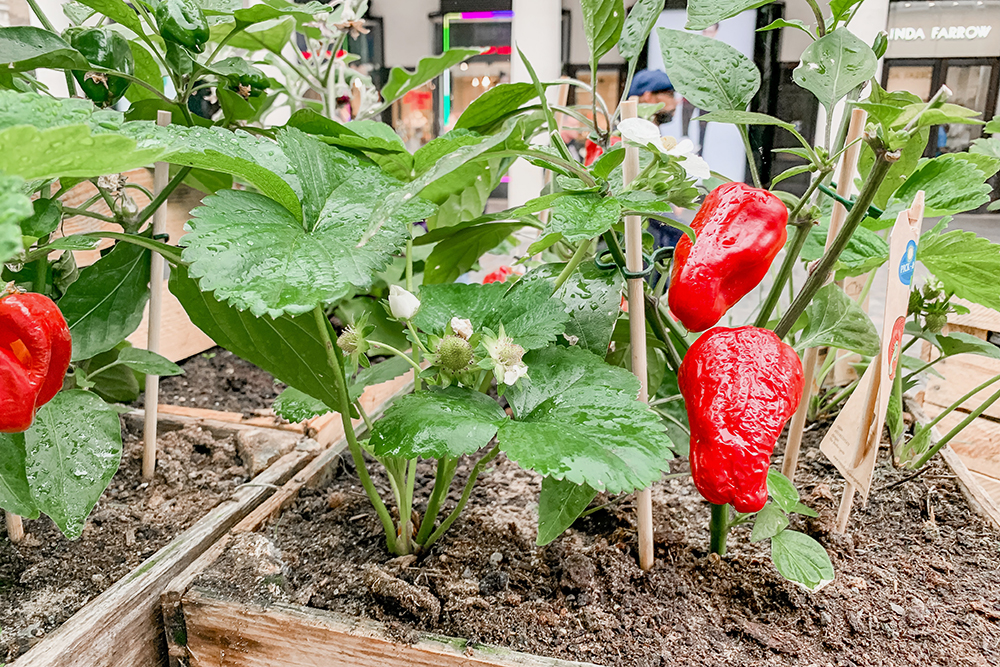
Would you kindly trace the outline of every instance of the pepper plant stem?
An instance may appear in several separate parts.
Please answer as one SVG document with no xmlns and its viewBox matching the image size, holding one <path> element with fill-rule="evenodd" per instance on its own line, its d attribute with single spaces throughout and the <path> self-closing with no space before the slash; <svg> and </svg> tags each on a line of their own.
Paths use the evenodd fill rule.
<svg viewBox="0 0 1000 667">
<path fill-rule="evenodd" d="M 724 556 L 726 552 L 726 546 L 729 528 L 729 504 L 712 504 L 711 513 L 711 517 L 709 526 L 710 532 L 710 551 L 720 556 Z"/>
<path fill-rule="evenodd" d="M 741 137 L 743 141 L 750 171 L 754 186 L 759 189 L 762 188 L 761 179 L 757 167 L 752 147 L 749 139 L 748 128 L 744 125 L 740 125 L 740 131 Z"/>
<path fill-rule="evenodd" d="M 367 470 L 361 446 L 357 439 L 351 419 L 350 402 L 346 381 L 339 355 L 330 335 L 330 324 L 322 305 L 318 304 L 313 310 L 320 337 L 326 351 L 328 364 L 333 372 L 335 389 L 337 393 L 340 413 L 349 449 L 363 487 L 378 515 L 386 535 L 387 547 L 390 552 L 396 553 L 397 548 L 394 524 L 388 510 L 374 486 Z"/>
<path fill-rule="evenodd" d="M 555 280 L 554 292 L 559 290 L 577 268 L 589 251 L 593 241 L 589 239 L 580 243 L 572 257 L 562 271 Z"/>
<path fill-rule="evenodd" d="M 455 508 L 438 528 L 433 532 L 424 545 L 424 549 L 429 549 L 447 530 L 452 525 L 466 505 L 476 481 L 485 466 L 498 456 L 500 452 L 498 443 L 485 455 L 478 461 L 471 472 L 458 504 Z"/>
<path fill-rule="evenodd" d="M 827 281 L 828 276 L 859 225 L 866 216 L 869 207 L 893 163 L 886 155 L 884 150 L 876 150 L 876 160 L 863 186 L 840 231 L 804 284 L 802 289 L 783 316 L 774 331 L 780 338 L 784 338 L 818 291 Z"/>
<path fill-rule="evenodd" d="M 136 222 L 136 227 L 139 228 L 147 221 L 181 183 L 190 172 L 193 167 L 182 167 L 177 173 L 160 193 L 145 207 Z"/>
</svg>

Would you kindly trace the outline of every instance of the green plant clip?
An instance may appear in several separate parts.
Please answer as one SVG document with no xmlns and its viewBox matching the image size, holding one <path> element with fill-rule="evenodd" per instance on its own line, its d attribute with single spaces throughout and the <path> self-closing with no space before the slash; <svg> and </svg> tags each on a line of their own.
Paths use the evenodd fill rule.
<svg viewBox="0 0 1000 667">
<path fill-rule="evenodd" d="M 823 193 L 840 203 L 849 211 L 853 208 L 855 201 L 852 199 L 846 199 L 842 197 L 825 185 L 819 184 L 818 189 Z M 868 208 L 868 217 L 879 219 L 885 212 L 871 204 Z"/>
<path fill-rule="evenodd" d="M 597 255 L 594 260 L 595 265 L 602 270 L 618 269 L 626 279 L 644 279 L 650 275 L 659 262 L 660 262 L 673 256 L 674 247 L 662 247 L 655 250 L 651 256 L 645 253 L 642 255 L 645 268 L 641 271 L 635 272 L 629 270 L 614 257 L 615 253 L 609 249 Z M 603 260 L 604 256 L 611 256 L 610 261 Z"/>
</svg>

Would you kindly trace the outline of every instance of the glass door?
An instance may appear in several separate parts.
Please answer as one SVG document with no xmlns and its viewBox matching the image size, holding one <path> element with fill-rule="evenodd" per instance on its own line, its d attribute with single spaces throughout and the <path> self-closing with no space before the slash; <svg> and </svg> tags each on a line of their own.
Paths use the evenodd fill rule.
<svg viewBox="0 0 1000 667">
<path fill-rule="evenodd" d="M 953 94 L 949 102 L 983 112 L 983 118 L 988 120 L 990 115 L 987 110 L 991 108 L 988 103 L 995 64 L 962 64 L 961 61 L 949 60 L 946 67 L 944 81 Z M 982 125 L 952 124 L 939 127 L 937 153 L 959 152 L 967 150 L 973 141 L 982 136 Z"/>
</svg>

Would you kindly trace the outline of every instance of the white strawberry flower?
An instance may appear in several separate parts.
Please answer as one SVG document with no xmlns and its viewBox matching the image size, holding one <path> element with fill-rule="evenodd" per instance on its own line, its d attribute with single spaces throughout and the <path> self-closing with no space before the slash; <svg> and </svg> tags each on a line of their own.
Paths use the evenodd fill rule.
<svg viewBox="0 0 1000 667">
<path fill-rule="evenodd" d="M 510 386 L 514 385 L 521 377 L 527 376 L 528 370 L 527 365 L 523 363 L 522 358 L 525 352 L 523 347 L 513 342 L 511 338 L 506 335 L 501 323 L 499 330 L 499 334 L 497 338 L 488 337 L 484 340 L 484 344 L 494 363 L 493 371 L 497 381 Z"/>
<path fill-rule="evenodd" d="M 420 302 L 417 297 L 405 289 L 395 285 L 390 286 L 389 303 L 391 313 L 393 317 L 399 320 L 409 320 L 415 315 L 420 306 Z"/>
<path fill-rule="evenodd" d="M 618 127 L 622 137 L 629 141 L 642 146 L 652 145 L 663 154 L 680 158 L 680 163 L 690 178 L 707 179 L 712 175 L 709 166 L 705 160 L 696 154 L 695 147 L 692 141 L 686 138 L 679 142 L 672 137 L 664 137 L 660 135 L 659 127 L 650 121 L 638 118 L 623 119 Z"/>
</svg>

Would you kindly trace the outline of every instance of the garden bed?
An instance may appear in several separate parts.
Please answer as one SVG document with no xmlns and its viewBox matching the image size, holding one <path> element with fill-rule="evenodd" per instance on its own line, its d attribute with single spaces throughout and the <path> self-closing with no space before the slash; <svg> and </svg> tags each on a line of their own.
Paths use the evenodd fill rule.
<svg viewBox="0 0 1000 667">
<path fill-rule="evenodd" d="M 838 578 L 817 593 L 809 593 L 778 576 L 763 545 L 749 544 L 747 529 L 737 529 L 730 539 L 730 553 L 721 560 L 707 554 L 709 508 L 686 478 L 662 482 L 653 489 L 658 565 L 646 575 L 636 565 L 636 535 L 631 509 L 624 503 L 592 514 L 546 548 L 534 546 L 535 510 L 539 479 L 500 457 L 478 487 L 468 509 L 425 559 L 390 560 L 373 513 L 346 464 L 323 488 L 303 490 L 295 502 L 257 537 L 242 537 L 198 577 L 184 599 L 187 649 L 193 665 L 242 665 L 308 664 L 325 650 L 334 665 L 396 664 L 387 654 L 411 664 L 459 664 L 467 648 L 470 664 L 522 664 L 532 658 L 469 648 L 483 643 L 535 655 L 602 665 L 897 664 L 989 665 L 1000 655 L 1000 535 L 970 509 L 952 472 L 937 457 L 922 475 L 906 482 L 907 473 L 879 466 L 868 508 L 856 508 L 846 537 L 831 533 L 844 481 L 817 451 L 821 431 L 807 432 L 798 477 L 805 501 L 820 513 L 819 519 L 793 519 L 793 527 L 817 537 L 830 552 Z M 463 638 L 471 642 L 445 640 L 425 633 Z M 429 468 L 416 485 L 429 484 Z"/>
</svg>

